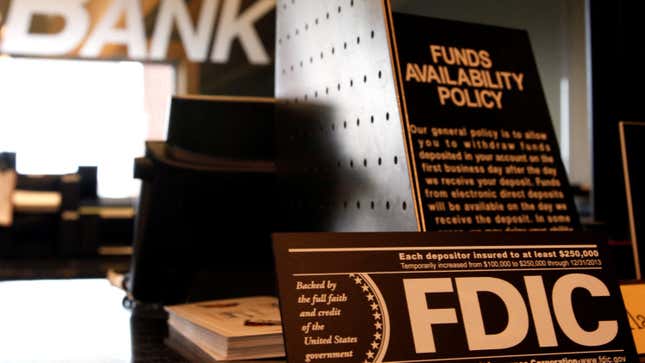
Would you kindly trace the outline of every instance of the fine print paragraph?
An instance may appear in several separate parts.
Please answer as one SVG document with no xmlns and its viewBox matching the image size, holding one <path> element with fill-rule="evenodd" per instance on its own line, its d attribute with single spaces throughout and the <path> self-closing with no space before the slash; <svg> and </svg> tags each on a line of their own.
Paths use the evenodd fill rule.
<svg viewBox="0 0 645 363">
<path fill-rule="evenodd" d="M 464 127 L 452 128 L 410 126 L 416 162 L 416 169 L 427 228 L 439 230 L 513 230 L 548 231 L 571 230 L 573 221 L 571 211 L 564 192 L 565 182 L 557 167 L 555 146 L 548 133 L 540 131 Z"/>
</svg>

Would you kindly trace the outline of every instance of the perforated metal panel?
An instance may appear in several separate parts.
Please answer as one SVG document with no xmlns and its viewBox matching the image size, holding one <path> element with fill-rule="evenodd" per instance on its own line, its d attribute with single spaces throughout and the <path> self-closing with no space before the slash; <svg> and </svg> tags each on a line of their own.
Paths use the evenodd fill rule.
<svg viewBox="0 0 645 363">
<path fill-rule="evenodd" d="M 417 221 L 414 209 L 391 59 L 388 46 L 384 4 L 375 0 L 349 0 L 331 1 L 309 0 L 279 0 L 277 6 L 276 52 L 276 96 L 279 100 L 277 117 L 279 169 L 283 178 L 281 199 L 288 217 L 286 229 L 344 231 L 417 230 Z"/>
</svg>

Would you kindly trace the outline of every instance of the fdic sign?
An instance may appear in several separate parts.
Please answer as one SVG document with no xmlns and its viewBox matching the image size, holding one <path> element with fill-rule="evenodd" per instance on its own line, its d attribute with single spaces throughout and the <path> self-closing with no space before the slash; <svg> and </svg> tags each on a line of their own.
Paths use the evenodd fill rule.
<svg viewBox="0 0 645 363">
<path fill-rule="evenodd" d="M 234 43 L 238 41 L 249 63 L 256 65 L 266 65 L 271 63 L 271 56 L 256 26 L 265 17 L 274 16 L 275 0 L 205 0 L 188 2 L 179 0 L 10 0 L 4 11 L 0 0 L 0 52 L 8 54 L 49 57 L 76 56 L 84 58 L 104 58 L 102 51 L 106 45 L 125 46 L 127 58 L 139 60 L 160 61 L 168 59 L 171 39 L 175 30 L 181 42 L 187 60 L 197 63 L 228 63 Z M 63 24 L 40 32 L 32 31 L 35 21 L 43 19 L 56 19 Z M 154 18 L 152 30 L 146 33 L 149 17 Z"/>
<path fill-rule="evenodd" d="M 590 234 L 567 233 L 343 233 L 277 234 L 273 236 L 281 308 L 288 362 L 327 362 L 385 363 L 422 362 L 525 363 L 553 362 L 572 363 L 620 363 L 637 361 L 618 287 L 604 256 L 603 240 Z"/>
</svg>

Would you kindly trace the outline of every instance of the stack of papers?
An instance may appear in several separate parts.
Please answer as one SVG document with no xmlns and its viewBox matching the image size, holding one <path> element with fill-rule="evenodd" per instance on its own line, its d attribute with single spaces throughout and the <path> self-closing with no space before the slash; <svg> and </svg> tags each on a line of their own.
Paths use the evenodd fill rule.
<svg viewBox="0 0 645 363">
<path fill-rule="evenodd" d="M 176 349 L 183 345 L 178 343 L 188 341 L 194 345 L 192 351 L 198 350 L 208 355 L 214 360 L 232 360 L 280 357 L 285 355 L 278 301 L 276 297 L 249 297 L 244 298 L 210 301 L 165 307 L 169 314 L 169 336 L 168 345 Z"/>
</svg>

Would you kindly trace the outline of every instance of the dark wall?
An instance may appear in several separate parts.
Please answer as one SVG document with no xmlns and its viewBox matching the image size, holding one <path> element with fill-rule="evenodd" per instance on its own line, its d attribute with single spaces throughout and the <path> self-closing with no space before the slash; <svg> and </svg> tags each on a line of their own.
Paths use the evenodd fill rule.
<svg viewBox="0 0 645 363">
<path fill-rule="evenodd" d="M 593 195 L 595 220 L 607 224 L 611 240 L 624 241 L 629 239 L 627 211 L 621 159 L 618 126 L 618 121 L 645 121 L 644 97 L 645 73 L 642 68 L 645 56 L 643 16 L 645 4 L 642 0 L 590 0 L 593 120 Z"/>
</svg>

